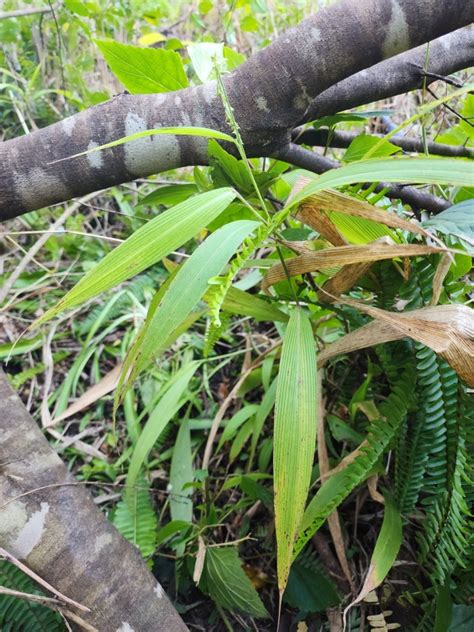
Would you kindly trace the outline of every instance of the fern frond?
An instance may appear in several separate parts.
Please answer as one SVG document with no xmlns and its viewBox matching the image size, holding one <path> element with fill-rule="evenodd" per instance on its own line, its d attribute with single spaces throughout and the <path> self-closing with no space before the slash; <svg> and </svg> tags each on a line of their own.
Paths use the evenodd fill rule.
<svg viewBox="0 0 474 632">
<path fill-rule="evenodd" d="M 203 351 L 203 356 L 207 358 L 212 352 L 215 346 L 225 331 L 226 332 L 230 322 L 230 315 L 225 313 L 221 313 L 220 318 L 220 324 L 216 326 L 215 321 L 208 319 L 205 333 Z"/>
<path fill-rule="evenodd" d="M 473 521 L 466 499 L 465 486 L 472 487 L 472 480 L 469 478 L 467 464 L 468 459 L 465 440 L 463 407 L 464 398 L 460 396 L 461 409 L 457 415 L 449 420 L 447 431 L 447 440 L 445 480 L 441 493 L 438 492 L 435 502 L 430 506 L 423 526 L 423 530 L 418 539 L 421 552 L 421 562 L 425 564 L 429 571 L 432 581 L 441 585 L 453 572 L 456 567 L 466 568 L 472 555 L 472 533 Z"/>
<path fill-rule="evenodd" d="M 38 604 L 22 599 L 5 595 L 0 595 L 0 631 L 6 632 L 60 632 L 66 629 L 59 614 L 50 609 Z M 25 593 L 40 595 L 44 594 L 38 588 L 31 578 L 9 562 L 0 561 L 0 585 Z"/>
<path fill-rule="evenodd" d="M 138 547 L 143 557 L 147 557 L 153 554 L 156 548 L 157 524 L 157 517 L 151 501 L 148 485 L 143 475 L 138 479 L 136 489 L 130 495 L 131 501 L 120 500 L 116 507 L 112 522 L 119 532 L 130 542 Z"/>
<path fill-rule="evenodd" d="M 268 236 L 271 230 L 271 226 L 263 224 L 256 229 L 255 234 L 245 239 L 239 251 L 230 264 L 228 271 L 224 274 L 214 278 L 209 281 L 210 288 L 206 294 L 205 299 L 209 306 L 211 315 L 212 323 L 216 328 L 221 327 L 222 323 L 220 317 L 220 312 L 227 293 L 232 284 L 234 278 L 242 268 L 245 263 Z"/>
</svg>

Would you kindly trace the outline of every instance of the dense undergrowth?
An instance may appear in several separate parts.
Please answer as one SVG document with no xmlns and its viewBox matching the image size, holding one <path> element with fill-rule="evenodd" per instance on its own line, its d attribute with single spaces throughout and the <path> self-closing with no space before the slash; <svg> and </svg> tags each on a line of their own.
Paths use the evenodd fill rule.
<svg viewBox="0 0 474 632">
<path fill-rule="evenodd" d="M 116 527 L 139 548 L 189 626 L 200 630 L 274 630 L 282 592 L 281 629 L 327 630 L 358 595 L 357 603 L 347 611 L 347 629 L 471 630 L 474 622 L 474 550 L 472 545 L 474 409 L 462 370 L 465 331 L 458 323 L 469 319 L 471 257 L 474 243 L 472 189 L 465 185 L 464 160 L 425 158 L 432 190 L 455 206 L 436 217 L 374 192 L 376 182 L 391 180 L 389 157 L 399 152 L 396 146 L 364 135 L 345 151 L 324 149 L 349 169 L 379 142 L 370 182 L 357 175 L 336 194 L 331 183 L 317 191 L 317 179 L 278 160 L 236 160 L 214 140 L 209 141 L 210 166 L 183 170 L 130 183 L 80 201 L 72 214 L 68 205 L 28 214 L 4 226 L 1 233 L 3 299 L 0 356 L 10 380 L 78 480 L 87 484 L 96 501 Z M 101 101 L 122 89 L 100 55 L 94 40 L 107 38 L 180 53 L 183 71 L 194 84 L 230 71 L 284 28 L 297 22 L 309 11 L 305 3 L 202 2 L 194 6 L 163 2 L 68 2 L 54 14 L 0 21 L 0 139 L 10 139 Z M 447 143 L 472 145 L 473 96 L 465 89 L 448 104 L 422 110 L 406 134 Z M 167 242 L 168 249 L 131 279 L 116 264 L 147 244 L 139 231 L 170 212 L 171 231 L 178 215 L 197 222 Z M 43 607 L 10 597 L 0 597 L 1 630 L 63 630 L 63 620 Z M 379 121 L 401 123 L 397 100 L 313 123 L 317 126 L 371 132 Z M 1 562 L 0 585 L 35 593 L 29 578 Z M 89 289 L 101 259 L 119 279 L 97 296 Z M 462 341 L 454 350 L 458 364 L 435 343 L 438 335 Z M 31 259 L 25 254 L 56 220 L 55 231 Z M 298 220 L 298 204 L 288 205 L 289 194 L 305 199 L 306 221 Z M 437 315 L 437 305 L 460 309 L 449 323 Z M 55 319 L 19 339 L 28 325 L 55 315 Z M 238 127 L 228 106 L 229 123 L 239 152 Z M 348 348 L 340 341 L 363 326 L 367 334 L 356 334 Z M 357 214 L 355 202 L 381 217 Z M 379 325 L 393 328 L 390 342 L 381 335 Z M 440 82 L 437 97 L 455 90 Z M 72 288 L 80 281 L 84 293 L 78 300 Z M 304 183 L 313 197 L 294 192 Z M 126 240 L 133 234 L 137 242 L 129 253 Z M 195 45 L 225 41 L 224 48 Z M 420 106 L 432 100 L 420 90 Z M 417 167 L 406 166 L 405 182 Z M 118 259 L 103 259 L 122 248 Z M 440 176 L 440 159 L 449 176 Z M 156 240 L 165 240 L 162 224 Z M 199 225 L 204 210 L 210 218 Z"/>
</svg>

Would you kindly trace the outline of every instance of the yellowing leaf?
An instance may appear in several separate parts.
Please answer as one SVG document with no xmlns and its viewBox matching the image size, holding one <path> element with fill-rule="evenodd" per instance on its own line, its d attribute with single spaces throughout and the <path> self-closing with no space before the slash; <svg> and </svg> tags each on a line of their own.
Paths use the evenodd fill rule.
<svg viewBox="0 0 474 632">
<path fill-rule="evenodd" d="M 284 338 L 277 385 L 275 412 L 273 468 L 274 466 L 275 520 L 277 547 L 277 566 L 278 584 L 281 595 L 286 587 L 292 559 L 295 540 L 303 517 L 310 481 L 316 443 L 317 402 L 316 397 L 316 355 L 313 334 L 309 317 L 298 307 L 292 312 Z"/>
<path fill-rule="evenodd" d="M 319 192 L 304 202 L 302 206 L 302 211 L 307 219 L 313 214 L 328 212 L 336 212 L 364 219 L 390 227 L 405 230 L 412 233 L 422 235 L 426 237 L 431 237 L 430 233 L 413 221 L 406 220 L 393 213 L 372 205 L 365 201 L 359 200 L 339 192 L 330 190 Z"/>
<path fill-rule="evenodd" d="M 166 41 L 166 37 L 158 32 L 152 32 L 145 34 L 139 38 L 138 43 L 142 46 L 150 46 L 156 43 Z"/>
</svg>

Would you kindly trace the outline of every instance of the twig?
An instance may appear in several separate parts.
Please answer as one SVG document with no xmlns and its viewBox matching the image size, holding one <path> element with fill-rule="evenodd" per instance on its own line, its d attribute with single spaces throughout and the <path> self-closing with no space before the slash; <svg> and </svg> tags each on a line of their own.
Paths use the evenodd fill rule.
<svg viewBox="0 0 474 632">
<path fill-rule="evenodd" d="M 54 9 L 51 7 L 43 7 L 41 8 L 31 8 L 14 10 L 12 11 L 0 12 L 0 20 L 3 19 L 13 18 L 27 16 L 37 14 L 50 13 Z"/>
<path fill-rule="evenodd" d="M 43 579 L 28 567 L 0 546 L 0 558 L 11 563 L 22 571 L 48 591 L 53 594 L 62 601 L 78 609 L 83 612 L 90 612 L 90 609 L 83 605 L 66 596 Z"/>
</svg>

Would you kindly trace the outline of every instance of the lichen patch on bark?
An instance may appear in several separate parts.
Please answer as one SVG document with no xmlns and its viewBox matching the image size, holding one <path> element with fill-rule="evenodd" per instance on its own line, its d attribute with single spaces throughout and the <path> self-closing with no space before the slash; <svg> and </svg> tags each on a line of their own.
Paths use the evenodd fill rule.
<svg viewBox="0 0 474 632">
<path fill-rule="evenodd" d="M 13 555 L 19 559 L 27 559 L 30 554 L 36 546 L 40 543 L 44 533 L 46 517 L 49 512 L 50 505 L 43 501 L 40 506 L 40 510 L 33 513 L 21 529 L 16 538 L 9 546 L 9 550 Z"/>
<path fill-rule="evenodd" d="M 26 208 L 33 207 L 37 199 L 43 200 L 44 205 L 55 202 L 59 199 L 67 199 L 71 196 L 67 188 L 59 178 L 47 173 L 45 170 L 39 167 L 35 167 L 28 172 L 21 175 L 16 175 L 14 179 L 16 191 Z"/>
<path fill-rule="evenodd" d="M 396 0 L 392 0 L 391 5 L 392 13 L 386 28 L 386 35 L 382 47 L 384 57 L 388 57 L 402 51 L 410 49 L 410 42 L 408 22 L 403 9 Z"/>
<path fill-rule="evenodd" d="M 100 151 L 94 151 L 94 152 L 87 154 L 87 158 L 89 165 L 93 168 L 99 169 L 103 166 L 104 162 L 102 154 Z M 98 147 L 100 145 L 94 141 L 90 141 L 86 150 L 90 151 Z"/>
</svg>

